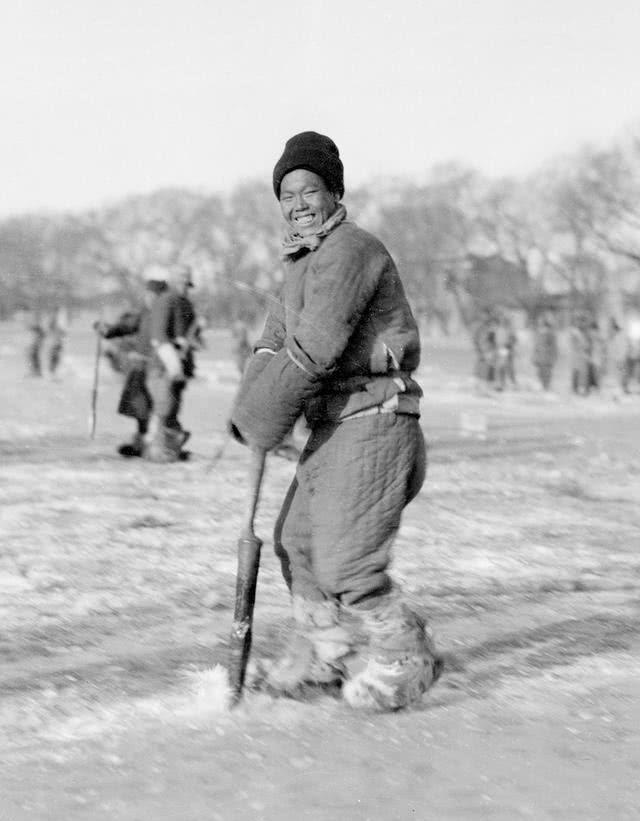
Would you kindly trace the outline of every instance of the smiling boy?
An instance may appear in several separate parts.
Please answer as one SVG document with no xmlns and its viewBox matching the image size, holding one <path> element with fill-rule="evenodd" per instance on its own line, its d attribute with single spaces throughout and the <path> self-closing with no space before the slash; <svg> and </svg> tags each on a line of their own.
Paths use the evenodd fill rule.
<svg viewBox="0 0 640 821">
<path fill-rule="evenodd" d="M 247 369 L 231 416 L 232 430 L 238 439 L 264 451 L 275 448 L 303 412 L 311 432 L 279 516 L 274 541 L 291 594 L 296 631 L 283 658 L 270 668 L 267 681 L 271 690 L 295 696 L 315 685 L 340 685 L 344 699 L 353 707 L 392 710 L 417 703 L 439 674 L 440 662 L 425 627 L 388 574 L 391 548 L 404 508 L 418 493 L 425 477 L 425 446 L 419 422 L 420 389 L 412 376 L 421 356 L 418 330 L 393 260 L 378 240 L 346 219 L 342 160 L 333 140 L 314 131 L 292 136 L 273 170 L 273 185 L 288 232 L 283 247 L 285 277 L 281 300 L 270 312 Z"/>
</svg>

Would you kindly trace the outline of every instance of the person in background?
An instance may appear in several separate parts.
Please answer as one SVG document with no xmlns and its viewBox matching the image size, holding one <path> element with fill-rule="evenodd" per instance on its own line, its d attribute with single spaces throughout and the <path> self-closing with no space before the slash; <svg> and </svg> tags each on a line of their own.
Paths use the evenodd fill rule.
<svg viewBox="0 0 640 821">
<path fill-rule="evenodd" d="M 583 314 L 578 314 L 574 319 L 571 325 L 569 334 L 571 369 L 571 389 L 574 394 L 586 396 L 590 390 L 590 375 L 589 368 L 591 352 L 591 341 L 589 335 L 589 318 Z"/>
<path fill-rule="evenodd" d="M 344 193 L 343 167 L 336 144 L 327 136 L 306 131 L 289 139 L 273 173 L 273 188 L 289 233 L 283 245 L 285 276 L 281 300 L 273 305 L 245 372 L 231 415 L 230 429 L 237 439 L 259 450 L 274 450 L 303 412 L 311 430 L 277 522 L 274 542 L 290 592 L 295 631 L 282 658 L 266 670 L 266 685 L 272 692 L 300 696 L 310 687 L 338 686 L 344 700 L 354 708 L 392 710 L 417 704 L 438 676 L 441 663 L 425 625 L 387 572 L 403 509 L 419 493 L 426 471 L 425 445 L 419 422 L 421 389 L 412 377 L 421 357 L 418 330 L 394 262 L 381 242 L 348 220 L 342 197 Z"/>
<path fill-rule="evenodd" d="M 506 315 L 502 314 L 496 321 L 493 327 L 495 345 L 494 358 L 494 377 L 496 390 L 503 391 L 508 380 L 512 387 L 517 387 L 515 372 L 515 352 L 517 340 L 511 321 Z"/>
<path fill-rule="evenodd" d="M 206 324 L 204 318 L 197 316 L 191 294 L 194 284 L 191 267 L 185 264 L 175 264 L 170 270 L 170 280 L 171 288 L 176 294 L 174 307 L 175 345 L 178 350 L 182 363 L 184 375 L 188 380 L 194 377 L 196 369 L 195 362 L 195 351 L 200 350 L 205 346 L 202 334 Z"/>
<path fill-rule="evenodd" d="M 152 265 L 144 273 L 145 287 L 143 304 L 140 309 L 123 313 L 115 323 L 97 322 L 94 327 L 99 334 L 106 340 L 123 337 L 129 337 L 132 343 L 127 352 L 127 370 L 118 406 L 118 413 L 134 419 L 136 423 L 136 430 L 132 440 L 119 446 L 117 451 L 124 457 L 143 457 L 147 455 L 146 437 L 152 412 L 152 398 L 147 387 L 147 374 L 153 354 L 151 342 L 151 310 L 159 296 L 168 289 L 168 272 L 160 266 Z"/>
<path fill-rule="evenodd" d="M 518 343 L 518 337 L 514 327 L 513 321 L 509 317 L 505 317 L 505 321 L 507 330 L 507 349 L 506 376 L 512 388 L 517 389 L 518 383 L 516 373 L 516 359 Z"/>
<path fill-rule="evenodd" d="M 30 334 L 30 340 L 27 349 L 28 374 L 34 377 L 38 377 L 42 376 L 42 368 L 41 357 L 43 344 L 46 334 L 41 321 L 40 315 L 37 311 L 33 316 L 28 326 L 28 330 Z"/>
<path fill-rule="evenodd" d="M 618 398 L 618 389 L 622 387 L 625 351 L 625 341 L 622 327 L 615 317 L 611 316 L 608 321 L 606 328 L 606 340 L 608 355 L 608 360 L 614 381 L 614 396 Z"/>
<path fill-rule="evenodd" d="M 552 318 L 549 314 L 544 314 L 537 322 L 534 339 L 533 356 L 533 364 L 536 369 L 540 383 L 544 391 L 550 391 L 554 368 L 558 358 L 558 344 L 557 335 Z"/>
<path fill-rule="evenodd" d="M 190 266 L 180 264 L 172 267 L 170 274 L 171 287 L 159 295 L 152 305 L 150 323 L 150 340 L 153 354 L 148 371 L 147 382 L 153 408 L 146 440 L 145 458 L 155 462 L 173 462 L 189 457 L 183 446 L 191 434 L 183 429 L 179 418 L 186 384 L 195 374 L 194 350 L 197 346 L 197 336 L 200 328 L 189 292 L 193 285 Z"/>
<path fill-rule="evenodd" d="M 601 331 L 597 320 L 595 318 L 590 322 L 587 333 L 589 344 L 588 381 L 589 388 L 600 392 L 607 369 L 608 359 L 607 340 Z"/>
<path fill-rule="evenodd" d="M 50 341 L 48 355 L 48 368 L 50 376 L 54 377 L 58 370 L 62 358 L 67 329 L 62 309 L 58 307 L 52 314 L 49 325 L 48 334 Z"/>
<path fill-rule="evenodd" d="M 496 366 L 496 320 L 490 308 L 484 308 L 481 313 L 480 320 L 475 327 L 472 338 L 475 356 L 474 373 L 476 391 L 485 395 L 494 383 Z"/>
<path fill-rule="evenodd" d="M 625 350 L 623 364 L 621 385 L 625 393 L 631 393 L 631 387 L 635 381 L 636 387 L 640 381 L 640 318 L 636 317 L 629 321 L 625 335 Z"/>
</svg>

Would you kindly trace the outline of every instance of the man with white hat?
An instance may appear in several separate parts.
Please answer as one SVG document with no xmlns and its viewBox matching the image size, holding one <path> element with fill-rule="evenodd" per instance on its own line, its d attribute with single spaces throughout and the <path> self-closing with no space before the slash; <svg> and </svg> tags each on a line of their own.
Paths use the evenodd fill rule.
<svg viewBox="0 0 640 821">
<path fill-rule="evenodd" d="M 174 265 L 169 274 L 171 287 L 164 291 L 153 304 L 150 322 L 150 342 L 154 355 L 149 366 L 148 385 L 153 403 L 153 414 L 150 420 L 144 456 L 152 462 L 171 462 L 186 458 L 187 454 L 182 449 L 190 434 L 183 429 L 178 417 L 181 409 L 183 393 L 188 380 L 193 376 L 195 368 L 193 354 L 198 326 L 194 307 L 187 294 L 193 284 L 190 267 L 183 265 Z"/>
</svg>

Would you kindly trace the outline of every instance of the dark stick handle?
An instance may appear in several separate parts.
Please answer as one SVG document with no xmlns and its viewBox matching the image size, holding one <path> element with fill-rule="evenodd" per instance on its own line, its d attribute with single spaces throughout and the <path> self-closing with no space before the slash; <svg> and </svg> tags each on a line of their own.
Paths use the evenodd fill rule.
<svg viewBox="0 0 640 821">
<path fill-rule="evenodd" d="M 231 632 L 228 670 L 232 696 L 232 705 L 237 704 L 241 698 L 252 639 L 252 625 L 262 542 L 254 533 L 254 523 L 265 466 L 265 452 L 255 450 L 252 455 L 249 483 L 248 506 L 241 536 L 238 541 L 238 561 L 234 618 Z"/>
<path fill-rule="evenodd" d="M 254 522 L 260 495 L 266 460 L 266 453 L 261 450 L 252 450 L 249 475 L 248 490 L 248 503 L 241 533 L 241 538 L 255 538 L 254 527 Z"/>
</svg>

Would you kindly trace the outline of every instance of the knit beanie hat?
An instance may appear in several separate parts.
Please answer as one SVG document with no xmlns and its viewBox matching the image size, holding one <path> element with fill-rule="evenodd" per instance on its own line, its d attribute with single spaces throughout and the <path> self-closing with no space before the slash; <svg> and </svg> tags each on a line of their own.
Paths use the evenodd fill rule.
<svg viewBox="0 0 640 821">
<path fill-rule="evenodd" d="M 273 174 L 273 186 L 276 197 L 280 197 L 280 188 L 282 180 L 290 171 L 301 168 L 311 171 L 319 175 L 325 182 L 329 190 L 337 194 L 341 198 L 344 194 L 344 170 L 337 146 L 329 137 L 312 131 L 306 131 L 293 136 L 286 142 L 284 152 L 276 164 Z"/>
</svg>

